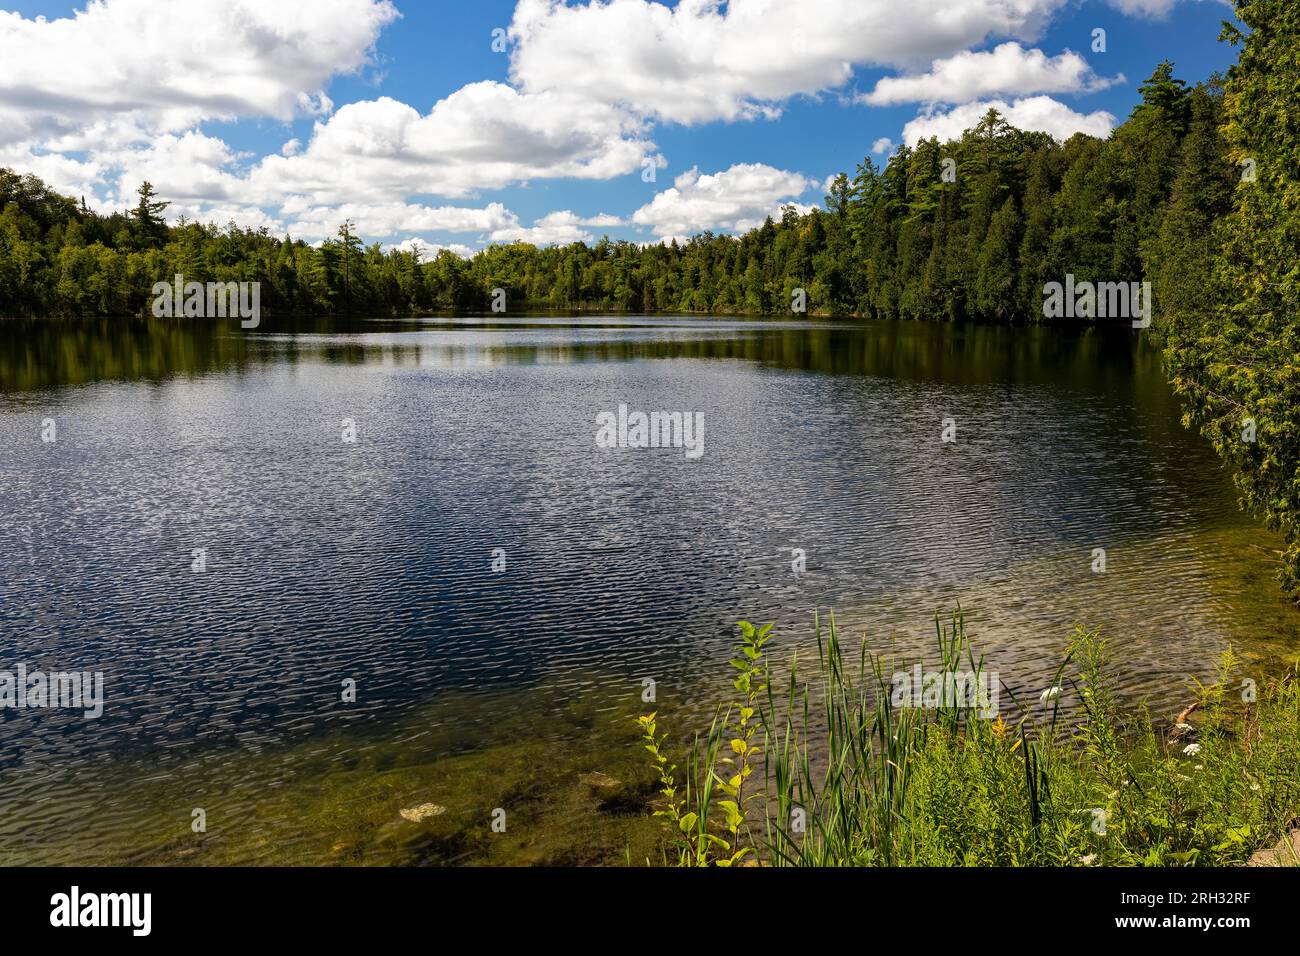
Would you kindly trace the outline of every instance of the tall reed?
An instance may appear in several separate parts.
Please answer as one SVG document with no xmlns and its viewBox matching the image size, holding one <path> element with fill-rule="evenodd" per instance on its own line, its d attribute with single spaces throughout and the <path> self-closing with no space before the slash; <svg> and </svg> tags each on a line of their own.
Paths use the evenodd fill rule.
<svg viewBox="0 0 1300 956">
<path fill-rule="evenodd" d="M 1119 705 L 1106 642 L 1098 633 L 1077 629 L 1048 688 L 1036 700 L 1018 700 L 1010 686 L 996 685 L 1011 706 L 939 694 L 923 706 L 901 694 L 888 662 L 868 650 L 865 638 L 848 658 L 833 615 L 815 619 L 816 664 L 805 669 L 793 654 L 780 691 L 770 681 L 767 645 L 773 631 L 743 622 L 735 659 L 737 700 L 720 706 L 707 732 L 690 748 L 684 782 L 680 783 L 653 714 L 640 721 L 658 771 L 670 841 L 663 861 L 686 865 L 818 866 L 1187 864 L 1235 861 L 1287 828 L 1300 813 L 1300 689 L 1293 673 L 1266 683 L 1257 699 L 1235 694 L 1239 663 L 1228 650 L 1213 683 L 1189 687 L 1201 704 L 1199 728 L 1174 731 L 1195 734 L 1195 744 L 1165 739 L 1142 710 L 1127 714 Z M 916 671 L 927 687 L 981 687 L 993 680 L 971 644 L 961 610 L 935 622 L 937 669 Z M 1065 721 L 1061 704 L 1069 698 L 1077 715 Z M 762 787 L 755 787 L 754 769 L 762 761 Z"/>
</svg>

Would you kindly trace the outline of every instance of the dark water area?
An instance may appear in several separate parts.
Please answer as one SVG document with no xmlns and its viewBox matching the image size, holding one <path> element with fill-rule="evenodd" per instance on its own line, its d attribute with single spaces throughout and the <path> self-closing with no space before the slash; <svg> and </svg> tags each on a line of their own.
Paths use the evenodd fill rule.
<svg viewBox="0 0 1300 956">
<path fill-rule="evenodd" d="M 0 862 L 582 862 L 616 860 L 648 840 L 632 779 L 643 764 L 630 717 L 654 708 L 698 716 L 724 694 L 736 620 L 776 621 L 778 656 L 809 645 L 813 611 L 834 609 L 844 629 L 899 657 L 933 656 L 933 615 L 961 605 L 988 667 L 1019 696 L 1035 700 L 1055 671 L 1075 623 L 1110 634 L 1126 699 L 1166 710 L 1186 701 L 1188 678 L 1207 675 L 1229 642 L 1262 672 L 1300 648 L 1300 613 L 1276 591 L 1271 536 L 1238 510 L 1231 481 L 1206 443 L 1185 428 L 1155 348 L 1131 330 L 624 317 L 310 321 L 258 327 L 188 321 L 0 321 L 0 668 L 103 671 L 105 712 L 0 708 Z M 597 416 L 619 408 L 701 415 L 704 449 L 598 447 Z M 398 809 L 429 802 L 448 808 L 427 825 L 401 820 Z M 517 820 L 502 835 L 487 826 L 500 807 Z M 619 779 L 619 787 L 583 781 L 592 770 Z M 207 833 L 191 829 L 195 808 L 206 810 Z"/>
</svg>

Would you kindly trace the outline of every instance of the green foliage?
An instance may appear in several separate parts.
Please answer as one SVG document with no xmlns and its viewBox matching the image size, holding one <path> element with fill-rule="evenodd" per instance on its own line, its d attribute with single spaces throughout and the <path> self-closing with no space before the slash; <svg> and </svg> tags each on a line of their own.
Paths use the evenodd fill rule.
<svg viewBox="0 0 1300 956">
<path fill-rule="evenodd" d="M 737 657 L 729 662 L 739 673 L 732 684 L 741 696 L 737 703 L 718 711 L 705 738 L 696 740 L 690 752 L 685 783 L 677 784 L 677 767 L 663 750 L 667 735 L 657 736 L 657 714 L 637 718 L 645 748 L 652 756 L 664 806 L 652 814 L 664 821 L 677 866 L 735 866 L 753 852 L 753 835 L 749 816 L 751 805 L 761 797 L 747 788 L 755 759 L 763 755 L 762 746 L 754 742 L 761 729 L 758 713 L 760 697 L 768 690 L 766 657 L 762 649 L 770 638 L 771 624 L 758 629 L 748 622 L 738 622 L 742 637 Z M 714 800 L 714 792 L 723 798 Z"/>
<path fill-rule="evenodd" d="M 1199 728 L 1177 725 L 1163 738 L 1145 713 L 1125 714 L 1115 695 L 1106 642 L 1097 633 L 1078 629 L 1051 685 L 1061 692 L 1003 709 L 993 720 L 945 701 L 932 710 L 897 704 L 884 663 L 861 646 L 856 670 L 847 666 L 833 617 L 827 632 L 817 625 L 818 665 L 807 678 L 792 661 L 787 692 L 754 697 L 763 732 L 743 741 L 744 751 L 765 756 L 765 789 L 747 799 L 765 812 L 766 830 L 758 834 L 735 821 L 728 806 L 715 829 L 729 831 L 724 854 L 714 856 L 679 854 L 681 860 L 725 863 L 750 850 L 761 865 L 929 865 L 933 866 L 1222 865 L 1238 862 L 1285 834 L 1300 813 L 1300 684 L 1294 671 L 1264 685 L 1256 701 L 1238 693 L 1237 659 L 1226 651 L 1215 682 L 1196 686 Z M 935 620 L 940 662 L 936 679 L 983 674 L 983 661 L 973 655 L 960 611 L 945 624 Z M 766 666 L 749 628 L 741 648 L 749 673 Z M 706 748 L 694 771 L 702 781 L 716 777 L 717 749 Z M 1080 716 L 1068 722 L 1059 719 L 1063 699 L 1079 705 Z M 688 816 L 692 827 L 705 826 L 706 812 Z M 757 808 L 741 813 L 742 823 L 756 816 Z"/>
<path fill-rule="evenodd" d="M 128 315 L 146 312 L 153 299 L 152 286 L 179 273 L 188 281 L 257 281 L 262 283 L 261 305 L 270 314 L 327 314 L 357 311 L 403 312 L 473 304 L 438 300 L 429 279 L 460 274 L 447 268 L 446 259 L 463 262 L 449 252 L 426 264 L 415 252 L 364 247 L 346 223 L 335 238 L 314 248 L 291 238 L 277 239 L 262 230 L 186 222 L 167 227 L 160 216 L 168 204 L 157 198 L 150 183 L 141 185 L 139 203 L 128 212 L 103 216 L 49 190 L 39 179 L 0 168 L 0 315 Z"/>
<path fill-rule="evenodd" d="M 752 850 L 740 844 L 742 837 L 753 838 L 748 823 L 748 812 L 751 804 L 760 798 L 746 788 L 753 770 L 753 761 L 762 755 L 764 749 L 754 742 L 761 725 L 757 714 L 760 697 L 767 689 L 767 669 L 763 646 L 770 639 L 771 623 L 758 630 L 750 622 L 739 622 L 742 638 L 738 656 L 729 663 L 740 672 L 732 684 L 742 697 L 733 710 L 728 710 L 723 726 L 727 742 L 727 756 L 718 757 L 713 773 L 717 788 L 727 798 L 718 802 L 728 832 L 731 855 L 718 861 L 719 865 L 729 866 L 737 863 Z"/>
<path fill-rule="evenodd" d="M 1201 229 L 1209 244 L 1203 255 L 1172 267 L 1196 269 L 1194 282 L 1173 287 L 1168 358 L 1178 390 L 1188 399 L 1189 420 L 1200 428 L 1235 471 L 1244 505 L 1284 535 L 1283 581 L 1291 590 L 1300 590 L 1300 324 L 1295 320 L 1300 281 L 1295 259 L 1300 245 L 1300 131 L 1294 107 L 1294 91 L 1300 83 L 1300 6 L 1285 0 L 1236 0 L 1236 11 L 1249 33 L 1225 26 L 1225 36 L 1241 46 L 1239 62 L 1231 69 L 1224 84 L 1222 132 L 1236 176 L 1228 213 L 1209 229 L 1210 219 L 1197 214 L 1197 207 L 1226 205 L 1223 183 L 1212 169 L 1188 176 L 1170 231 Z M 1204 129 L 1192 148 L 1201 154 L 1209 150 Z"/>
<path fill-rule="evenodd" d="M 166 202 L 156 200 L 154 187 L 146 180 L 138 189 L 139 202 L 132 212 L 131 216 L 134 238 L 138 248 L 143 249 L 152 248 L 164 241 L 167 235 L 166 224 L 161 215 L 170 204 Z"/>
</svg>

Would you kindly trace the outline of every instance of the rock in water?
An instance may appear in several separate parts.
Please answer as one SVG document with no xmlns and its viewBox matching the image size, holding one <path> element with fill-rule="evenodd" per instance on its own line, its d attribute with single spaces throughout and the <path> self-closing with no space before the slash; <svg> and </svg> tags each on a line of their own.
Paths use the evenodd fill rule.
<svg viewBox="0 0 1300 956">
<path fill-rule="evenodd" d="M 1256 851 L 1245 865 L 1252 867 L 1287 867 L 1300 865 L 1300 829 L 1296 829 L 1281 839 L 1274 848 Z"/>
<path fill-rule="evenodd" d="M 444 813 L 447 808 L 433 803 L 428 803 L 409 808 L 400 809 L 400 814 L 403 818 L 411 822 L 420 823 L 427 819 Z"/>
<path fill-rule="evenodd" d="M 593 787 L 606 788 L 612 788 L 619 785 L 619 781 L 600 772 L 590 772 L 580 776 L 580 781 Z"/>
</svg>

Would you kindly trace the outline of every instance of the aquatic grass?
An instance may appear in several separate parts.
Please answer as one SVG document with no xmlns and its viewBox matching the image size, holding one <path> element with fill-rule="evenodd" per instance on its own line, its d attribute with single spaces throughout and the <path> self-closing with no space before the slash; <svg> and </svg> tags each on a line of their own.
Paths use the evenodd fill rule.
<svg viewBox="0 0 1300 956">
<path fill-rule="evenodd" d="M 1196 725 L 1160 729 L 1145 708 L 1121 708 L 1107 640 L 1098 633 L 1077 627 L 1038 708 L 999 685 L 1012 702 L 994 716 L 944 697 L 931 708 L 896 700 L 888 662 L 860 643 L 849 666 L 834 617 L 814 619 L 817 659 L 806 674 L 795 654 L 780 689 L 765 679 L 761 694 L 737 681 L 742 700 L 721 705 L 707 735 L 696 740 L 689 771 L 700 783 L 685 788 L 687 807 L 669 819 L 690 819 L 689 832 L 671 833 L 679 865 L 708 865 L 752 862 L 772 866 L 954 866 L 1217 865 L 1239 863 L 1292 828 L 1300 814 L 1300 689 L 1294 669 L 1246 694 L 1234 653 L 1226 651 L 1212 683 L 1191 683 Z M 985 659 L 974 652 L 961 610 L 935 622 L 939 666 L 925 675 L 940 685 L 958 674 L 983 675 Z M 732 786 L 749 778 L 734 772 L 739 755 L 763 761 L 762 791 L 715 802 L 709 782 Z M 753 637 L 772 633 L 743 622 L 740 647 L 746 670 L 767 674 L 766 651 Z M 754 703 L 752 733 L 722 758 L 722 742 Z M 1061 703 L 1076 704 L 1067 720 Z"/>
</svg>

